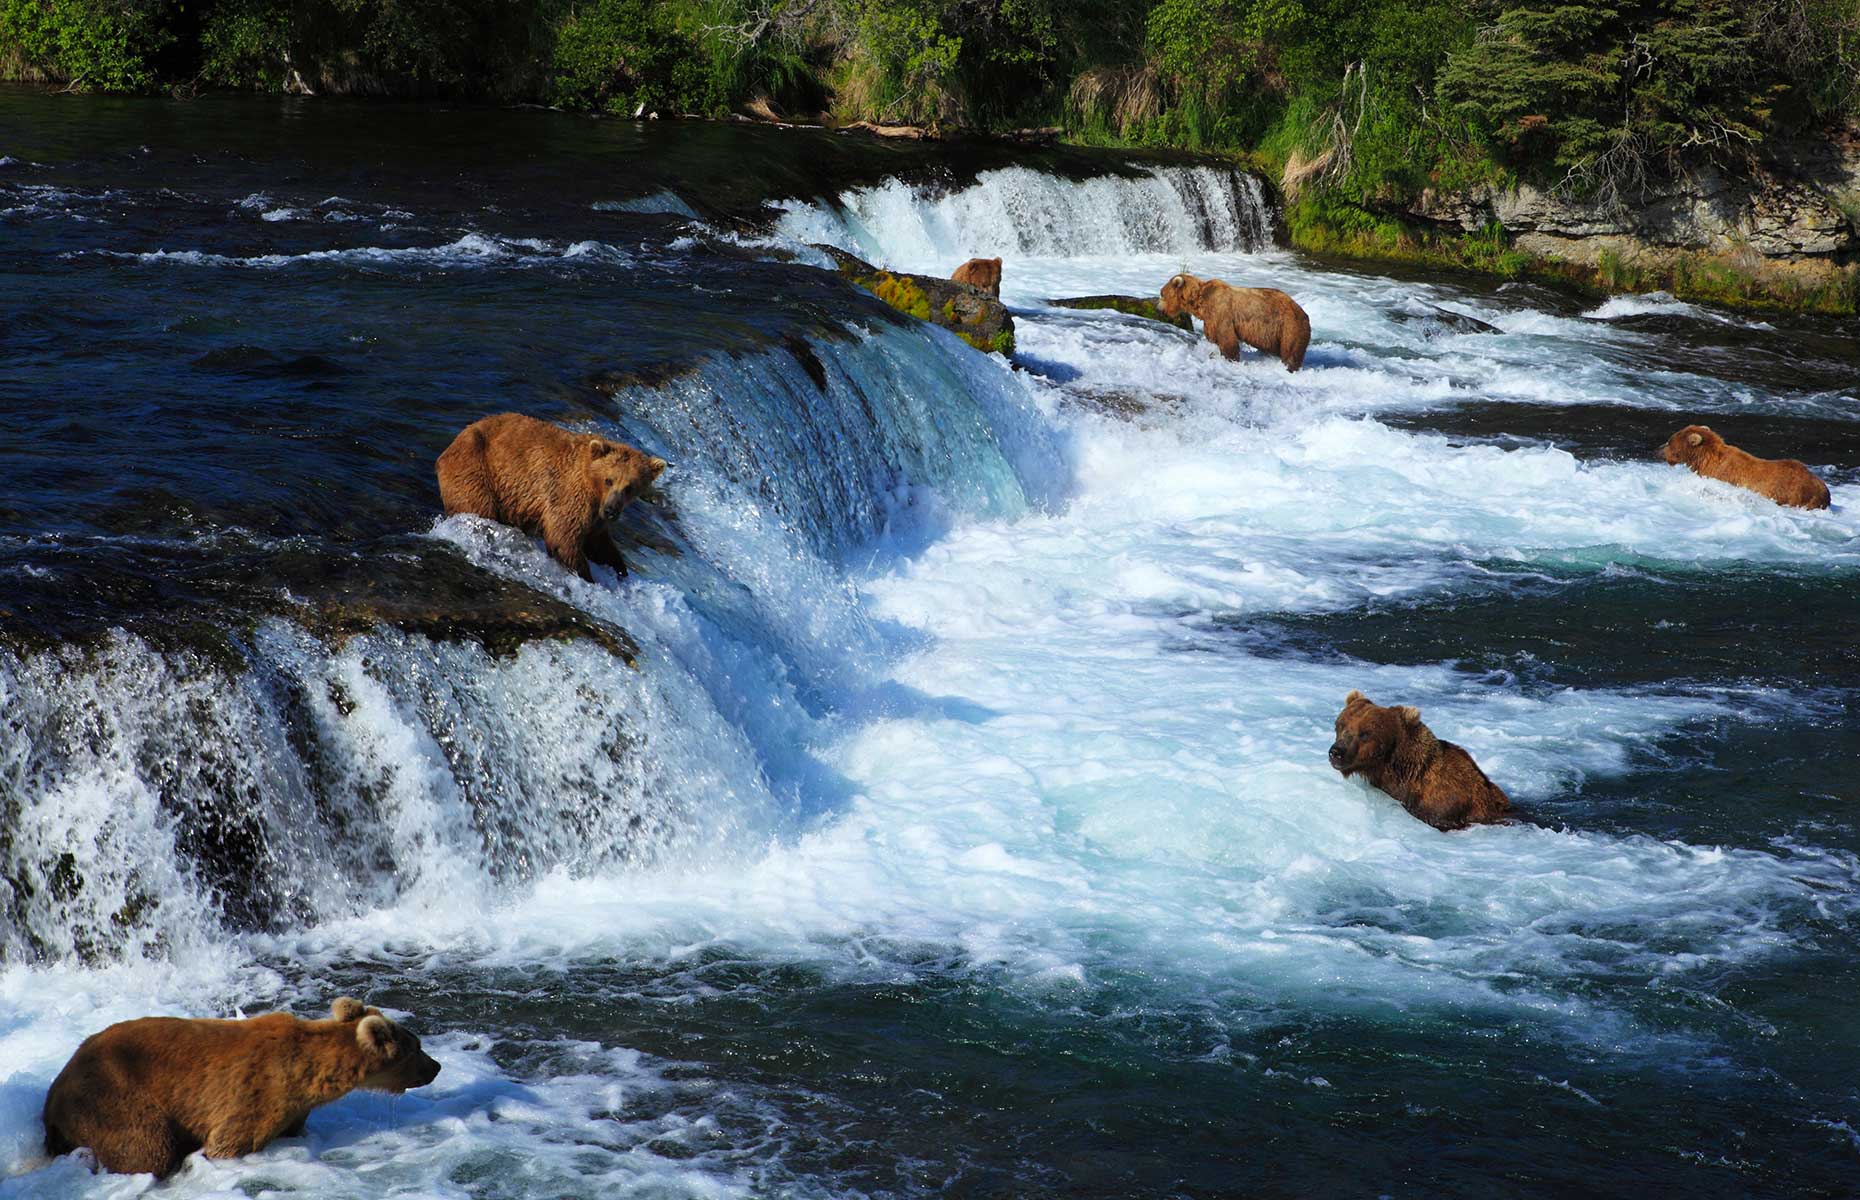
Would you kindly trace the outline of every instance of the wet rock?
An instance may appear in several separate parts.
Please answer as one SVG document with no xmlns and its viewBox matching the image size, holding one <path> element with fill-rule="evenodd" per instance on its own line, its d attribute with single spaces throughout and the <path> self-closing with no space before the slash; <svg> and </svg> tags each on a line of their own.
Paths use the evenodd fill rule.
<svg viewBox="0 0 1860 1200">
<path fill-rule="evenodd" d="M 1081 297 L 1050 299 L 1045 302 L 1053 306 L 1087 311 L 1110 310 L 1174 325 L 1185 330 L 1193 331 L 1192 317 L 1185 313 L 1172 318 L 1162 313 L 1157 298 L 1120 295 L 1096 295 Z"/>
<path fill-rule="evenodd" d="M 1402 306 L 1390 311 L 1390 318 L 1398 323 L 1417 325 L 1423 337 L 1432 338 L 1454 334 L 1503 332 L 1496 327 L 1470 315 L 1459 313 L 1421 300 L 1410 300 Z"/>
<path fill-rule="evenodd" d="M 0 605 L 0 644 L 27 651 L 69 643 L 92 644 L 114 629 L 128 630 L 163 648 L 189 650 L 229 668 L 243 664 L 239 643 L 256 623 L 270 617 L 285 617 L 333 644 L 385 626 L 443 641 L 472 641 L 501 656 L 539 639 L 587 639 L 631 665 L 638 648 L 627 632 L 562 601 L 477 567 L 446 546 L 416 538 L 393 538 L 360 545 L 335 546 L 304 540 L 268 548 L 221 549 L 83 541 L 11 551 L 0 563 L 8 584 Z"/>
<path fill-rule="evenodd" d="M 970 286 L 952 280 L 879 268 L 833 246 L 814 246 L 833 260 L 840 275 L 902 312 L 950 330 L 980 351 L 1011 354 L 1014 347 L 1014 321 L 999 300 Z"/>
</svg>

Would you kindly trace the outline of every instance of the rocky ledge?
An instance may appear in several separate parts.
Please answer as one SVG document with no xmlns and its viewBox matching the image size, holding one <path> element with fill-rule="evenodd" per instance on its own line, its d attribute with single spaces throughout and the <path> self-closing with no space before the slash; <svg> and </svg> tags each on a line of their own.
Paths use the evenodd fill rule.
<svg viewBox="0 0 1860 1200">
<path fill-rule="evenodd" d="M 1571 198 L 1528 185 L 1507 188 L 1486 184 L 1453 191 L 1424 190 L 1406 209 L 1405 216 L 1468 234 L 1501 226 L 1516 249 L 1550 260 L 1597 270 L 1605 277 L 1618 271 L 1630 287 L 1635 278 L 1744 276 L 1758 294 L 1782 301 L 1853 295 L 1860 267 L 1860 130 L 1849 130 L 1826 141 L 1772 149 L 1767 160 L 1735 175 L 1713 168 L 1698 169 L 1612 204 Z"/>
<path fill-rule="evenodd" d="M 813 247 L 832 258 L 840 275 L 900 311 L 948 329 L 980 351 L 1012 354 L 1014 347 L 1014 323 L 1001 301 L 967 284 L 943 278 L 880 269 L 838 248 L 822 244 Z"/>
</svg>

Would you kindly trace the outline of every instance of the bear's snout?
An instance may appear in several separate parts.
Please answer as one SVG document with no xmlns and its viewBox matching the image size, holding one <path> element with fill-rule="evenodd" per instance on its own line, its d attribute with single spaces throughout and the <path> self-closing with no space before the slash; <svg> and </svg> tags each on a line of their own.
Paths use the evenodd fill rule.
<svg viewBox="0 0 1860 1200">
<path fill-rule="evenodd" d="M 431 1083 L 440 1072 L 441 1067 L 438 1062 L 421 1051 L 417 1072 L 419 1082 L 413 1086 L 424 1086 Z"/>
<path fill-rule="evenodd" d="M 1348 752 L 1341 742 L 1334 742 L 1328 751 L 1328 759 L 1333 768 L 1343 770 L 1348 766 L 1349 760 Z"/>
</svg>

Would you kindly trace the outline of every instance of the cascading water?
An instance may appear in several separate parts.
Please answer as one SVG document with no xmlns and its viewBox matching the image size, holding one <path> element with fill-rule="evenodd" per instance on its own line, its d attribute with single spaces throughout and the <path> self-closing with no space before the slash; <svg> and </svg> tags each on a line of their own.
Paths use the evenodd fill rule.
<svg viewBox="0 0 1860 1200">
<path fill-rule="evenodd" d="M 388 631 L 357 637 L 335 650 L 284 620 L 266 622 L 238 643 L 238 661 L 159 649 L 120 630 L 94 646 L 0 653 L 0 690 L 9 711 L 0 746 L 10 804 L 0 875 L 11 892 L 4 958 L 98 960 L 211 937 L 219 926 L 281 928 L 398 904 L 451 904 L 559 869 L 579 872 L 752 847 L 779 829 L 798 797 L 789 752 L 815 735 L 744 700 L 802 689 L 812 707 L 841 702 L 880 643 L 840 574 L 848 554 L 919 541 L 956 516 L 1010 518 L 1058 498 L 1058 455 L 1024 396 L 937 334 L 885 324 L 832 339 L 713 361 L 665 384 L 616 390 L 614 434 L 670 454 L 689 483 L 678 491 L 674 553 L 642 585 L 618 593 L 563 579 L 527 538 L 470 518 L 442 522 L 438 533 L 480 564 L 566 601 L 644 640 L 637 669 L 594 644 L 530 644 L 509 655 Z"/>
<path fill-rule="evenodd" d="M 886 181 L 783 206 L 771 240 L 693 228 L 679 195 L 719 203 L 702 179 L 597 177 L 626 125 L 526 114 L 584 153 L 551 176 L 532 143 L 462 138 L 437 176 L 488 180 L 454 195 L 391 168 L 290 194 L 295 163 L 225 182 L 140 128 L 105 165 L 57 175 L 60 146 L 0 147 L 47 178 L 0 176 L 1 477 L 0 590 L 0 1171 L 0 1197 L 111 1194 L 76 1158 L 42 1167 L 37 1105 L 80 1038 L 131 1015 L 323 1010 L 344 991 L 405 1012 L 445 1071 L 404 1098 L 349 1097 L 250 1159 L 189 1162 L 175 1194 L 784 1196 L 1484 1194 L 1499 1177 L 1578 1195 L 1618 1178 L 1696 1196 L 1830 1195 L 1850 1177 L 1858 1108 L 1840 998 L 1859 984 L 1860 836 L 1852 819 L 1860 489 L 1848 343 L 1817 324 L 1755 323 L 1651 300 L 1589 309 L 1549 292 L 1331 273 L 1274 247 L 1258 181 L 1218 167 L 1109 167 L 1096 178 L 994 168 L 957 189 Z M 620 523 L 631 575 L 574 579 L 517 530 L 436 513 L 431 458 L 470 419 L 524 409 L 641 445 L 673 466 Z M 1332 718 L 1349 688 L 1421 710 L 1509 791 L 1524 821 L 1443 836 L 1325 763 Z M 1131 315 L 1049 308 L 1047 297 L 1153 291 L 1181 267 L 1293 293 L 1314 319 L 1306 367 L 1224 359 L 1194 334 Z M 1001 254 L 1016 359 L 981 355 L 804 265 L 809 240 L 925 272 Z M 1650 448 L 1695 413 L 1766 453 L 1807 457 L 1835 486 L 1831 513 L 1783 511 L 1650 459 Z M 721 130 L 768 159 L 845 152 L 839 135 Z M 522 163 L 520 188 L 483 175 L 484 162 Z"/>
<path fill-rule="evenodd" d="M 1064 258 L 1137 254 L 1186 254 L 1210 251 L 1254 251 L 1269 245 L 1274 222 L 1259 179 L 1241 171 L 1204 166 L 1152 168 L 1137 177 L 1109 176 L 1075 182 L 1019 167 L 985 172 L 970 186 L 952 191 L 908 185 L 897 180 L 843 194 L 831 203 L 783 201 L 777 231 L 797 241 L 829 244 L 901 269 L 927 269 L 973 256 Z"/>
</svg>

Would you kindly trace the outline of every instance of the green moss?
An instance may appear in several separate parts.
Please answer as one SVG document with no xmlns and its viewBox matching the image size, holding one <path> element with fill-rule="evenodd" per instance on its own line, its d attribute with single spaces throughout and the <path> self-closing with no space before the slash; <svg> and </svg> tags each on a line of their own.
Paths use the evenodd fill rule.
<svg viewBox="0 0 1860 1200">
<path fill-rule="evenodd" d="M 898 310 L 921 320 L 929 320 L 931 313 L 929 300 L 924 291 L 906 278 L 895 276 L 888 272 L 881 272 L 874 276 L 857 280 L 859 284 Z"/>
</svg>

